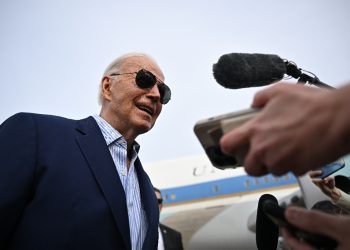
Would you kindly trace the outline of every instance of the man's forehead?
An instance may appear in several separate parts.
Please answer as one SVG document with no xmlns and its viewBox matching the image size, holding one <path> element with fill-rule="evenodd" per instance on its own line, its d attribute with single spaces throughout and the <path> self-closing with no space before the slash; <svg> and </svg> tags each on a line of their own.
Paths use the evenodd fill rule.
<svg viewBox="0 0 350 250">
<path fill-rule="evenodd" d="M 145 69 L 151 72 L 159 78 L 164 79 L 163 73 L 161 71 L 157 64 L 152 60 L 151 59 L 144 56 L 134 56 L 136 57 L 131 57 L 127 58 L 121 66 L 119 71 L 126 72 L 136 72 L 142 69 Z"/>
</svg>

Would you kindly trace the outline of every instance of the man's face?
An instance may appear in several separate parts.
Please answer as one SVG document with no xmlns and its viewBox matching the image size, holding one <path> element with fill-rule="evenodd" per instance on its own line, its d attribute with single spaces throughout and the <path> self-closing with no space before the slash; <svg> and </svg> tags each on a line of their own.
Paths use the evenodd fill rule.
<svg viewBox="0 0 350 250">
<path fill-rule="evenodd" d="M 103 92 L 104 98 L 108 100 L 107 107 L 107 114 L 109 122 L 123 134 L 123 132 L 132 130 L 137 135 L 147 132 L 153 127 L 162 109 L 162 105 L 160 102 L 160 94 L 157 86 L 155 85 L 149 89 L 142 89 L 137 86 L 135 80 L 136 74 L 127 74 L 110 77 L 105 77 L 103 81 L 108 81 L 107 90 Z M 113 73 L 127 73 L 136 72 L 141 69 L 145 69 L 151 72 L 159 79 L 163 81 L 164 79 L 163 75 L 158 66 L 154 64 L 152 60 L 144 56 L 129 57 L 124 64 Z"/>
</svg>

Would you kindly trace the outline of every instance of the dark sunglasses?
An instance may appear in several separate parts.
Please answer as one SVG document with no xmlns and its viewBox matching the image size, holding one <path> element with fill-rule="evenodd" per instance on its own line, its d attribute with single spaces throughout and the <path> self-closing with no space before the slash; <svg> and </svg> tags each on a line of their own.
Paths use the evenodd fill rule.
<svg viewBox="0 0 350 250">
<path fill-rule="evenodd" d="M 136 74 L 135 81 L 138 87 L 142 89 L 145 89 L 152 88 L 156 83 L 160 94 L 160 100 L 161 104 L 166 104 L 170 101 L 171 97 L 171 91 L 169 87 L 163 82 L 160 80 L 153 74 L 150 71 L 143 69 L 140 70 L 136 72 L 124 73 L 113 73 L 109 76 L 114 76 L 130 74 Z"/>
<path fill-rule="evenodd" d="M 162 198 L 157 198 L 158 203 L 159 205 L 162 204 L 163 200 Z"/>
</svg>

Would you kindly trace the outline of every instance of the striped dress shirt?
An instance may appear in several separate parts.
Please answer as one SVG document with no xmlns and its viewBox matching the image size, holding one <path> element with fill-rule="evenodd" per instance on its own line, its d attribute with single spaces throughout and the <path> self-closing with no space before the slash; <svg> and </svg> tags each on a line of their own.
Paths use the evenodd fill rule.
<svg viewBox="0 0 350 250">
<path fill-rule="evenodd" d="M 130 163 L 130 167 L 128 172 L 127 165 L 127 143 L 123 136 L 106 121 L 98 115 L 93 116 L 101 130 L 112 157 L 121 182 L 125 192 L 127 205 L 132 250 L 141 250 L 147 230 L 147 225 L 145 212 L 142 206 L 141 201 L 139 185 L 136 171 L 134 163 L 137 157 L 140 146 L 137 142 L 134 142 L 132 159 Z"/>
</svg>

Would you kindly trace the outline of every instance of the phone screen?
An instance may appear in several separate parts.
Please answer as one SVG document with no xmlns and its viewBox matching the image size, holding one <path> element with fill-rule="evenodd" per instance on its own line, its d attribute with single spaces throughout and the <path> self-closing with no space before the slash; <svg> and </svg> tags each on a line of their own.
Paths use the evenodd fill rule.
<svg viewBox="0 0 350 250">
<path fill-rule="evenodd" d="M 322 172 L 320 178 L 325 178 L 341 169 L 345 166 L 345 163 L 343 159 L 339 159 L 339 160 L 326 165 L 321 168 Z"/>
</svg>

